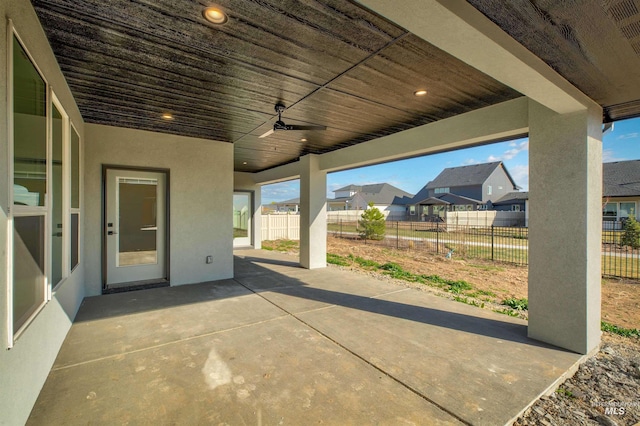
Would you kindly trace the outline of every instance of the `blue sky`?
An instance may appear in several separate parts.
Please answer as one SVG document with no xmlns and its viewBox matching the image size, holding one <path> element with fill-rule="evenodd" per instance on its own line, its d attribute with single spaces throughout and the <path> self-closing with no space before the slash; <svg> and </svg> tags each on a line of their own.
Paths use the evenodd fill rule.
<svg viewBox="0 0 640 426">
<path fill-rule="evenodd" d="M 327 175 L 327 197 L 333 198 L 333 190 L 351 184 L 359 185 L 386 182 L 414 195 L 428 182 L 437 176 L 444 168 L 496 161 L 503 161 L 515 181 L 524 190 L 528 190 L 528 138 L 431 155 L 332 173 Z M 615 122 L 613 130 L 603 136 L 603 162 L 640 159 L 640 118 Z M 274 201 L 282 201 L 299 197 L 299 179 L 275 184 L 262 186 L 262 204 L 268 204 Z"/>
</svg>

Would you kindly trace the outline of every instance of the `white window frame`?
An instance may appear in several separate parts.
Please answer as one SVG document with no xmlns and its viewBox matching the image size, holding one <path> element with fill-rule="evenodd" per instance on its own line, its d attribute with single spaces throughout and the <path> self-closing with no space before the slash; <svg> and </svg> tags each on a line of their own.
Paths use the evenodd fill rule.
<svg viewBox="0 0 640 426">
<path fill-rule="evenodd" d="M 81 263 L 82 259 L 82 216 L 81 212 L 83 197 L 83 164 L 82 160 L 83 156 L 83 145 L 81 135 L 77 130 L 75 125 L 69 119 L 68 157 L 68 174 L 64 175 L 68 178 L 69 183 L 68 192 L 68 204 L 65 205 L 70 209 L 66 217 L 69 222 L 68 235 L 69 239 L 68 252 L 68 259 L 67 266 L 71 275 Z M 71 180 L 72 150 L 71 137 L 74 131 L 78 138 L 78 208 L 73 207 L 71 203 L 71 188 L 72 178 Z M 78 214 L 78 263 L 71 269 L 71 249 L 72 245 L 71 236 L 71 215 Z"/>
<path fill-rule="evenodd" d="M 24 206 L 14 205 L 14 110 L 13 101 L 14 97 L 13 48 L 14 36 L 20 45 L 45 84 L 45 101 L 48 106 L 51 101 L 50 87 L 40 68 L 24 42 L 15 29 L 13 22 L 9 19 L 7 27 L 7 96 L 8 136 L 8 167 L 9 179 L 8 204 L 9 204 L 7 237 L 7 316 L 6 320 L 7 328 L 7 347 L 12 348 L 16 340 L 20 337 L 51 298 L 51 287 L 49 282 L 50 272 L 50 246 L 49 241 L 51 196 L 49 175 L 50 159 L 51 153 L 50 148 L 51 130 L 49 124 L 51 120 L 51 109 L 47 107 L 46 116 L 47 124 L 46 128 L 47 182 L 44 206 Z M 45 273 L 43 289 L 44 295 L 42 303 L 36 307 L 29 317 L 19 329 L 14 332 L 13 315 L 13 281 L 14 217 L 32 217 L 35 216 L 44 216 L 44 251 Z"/>
<path fill-rule="evenodd" d="M 78 265 L 80 264 L 81 248 L 81 214 L 83 185 L 82 178 L 82 163 L 83 147 L 82 140 L 61 103 L 53 91 L 37 62 L 16 30 L 12 21 L 8 19 L 7 32 L 7 113 L 8 123 L 7 130 L 8 152 L 8 200 L 9 204 L 7 226 L 7 266 L 6 270 L 7 288 L 7 316 L 5 321 L 7 334 L 7 347 L 11 348 L 51 299 L 56 290 L 66 281 L 71 273 L 71 214 L 78 214 Z M 14 123 L 14 98 L 13 47 L 14 37 L 21 46 L 45 85 L 46 118 L 46 193 L 44 199 L 44 206 L 30 206 L 14 205 Z M 44 281 L 42 290 L 44 294 L 43 301 L 33 311 L 25 322 L 14 332 L 13 307 L 14 219 L 18 217 L 42 217 L 44 221 Z M 53 166 L 52 160 L 53 148 L 53 138 L 52 113 L 54 105 L 62 117 L 62 216 L 63 235 L 61 261 L 61 281 L 51 284 L 53 253 L 52 246 L 53 216 L 52 212 Z M 71 134 L 73 130 L 78 136 L 78 168 L 79 208 L 71 208 Z"/>
<path fill-rule="evenodd" d="M 50 105 L 55 106 L 62 117 L 62 157 L 63 161 L 62 174 L 62 225 L 63 237 L 61 263 L 62 261 L 61 277 L 60 281 L 56 283 L 51 282 L 52 294 L 65 282 L 70 273 L 70 215 L 69 211 L 70 201 L 70 170 L 69 166 L 70 154 L 70 142 L 69 117 L 53 91 L 50 91 L 51 99 Z M 48 141 L 51 161 L 48 162 L 48 178 L 51 182 L 49 187 L 51 204 L 49 212 L 50 222 L 50 231 L 54 232 L 53 223 L 53 146 L 53 121 L 51 117 L 48 124 L 50 128 L 50 140 Z M 53 266 L 53 250 L 50 250 L 49 257 L 50 255 L 49 263 L 51 269 Z M 52 269 L 48 273 L 51 280 Z M 52 241 L 49 241 L 49 247 L 52 247 Z M 52 109 L 49 113 L 52 117 Z"/>
</svg>

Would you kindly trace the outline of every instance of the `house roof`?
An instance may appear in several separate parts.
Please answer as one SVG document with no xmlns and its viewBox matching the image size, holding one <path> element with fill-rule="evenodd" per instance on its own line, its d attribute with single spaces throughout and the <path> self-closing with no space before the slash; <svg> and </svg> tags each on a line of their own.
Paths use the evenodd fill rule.
<svg viewBox="0 0 640 426">
<path fill-rule="evenodd" d="M 496 201 L 491 204 L 495 205 L 514 204 L 528 199 L 528 191 L 523 191 L 521 192 L 511 192 L 506 194 L 502 197 Z"/>
<path fill-rule="evenodd" d="M 351 184 L 344 187 L 337 189 L 331 192 L 335 192 L 354 191 L 360 191 L 362 187 L 361 185 L 357 185 Z"/>
<path fill-rule="evenodd" d="M 290 200 L 279 201 L 274 204 L 278 205 L 296 205 L 300 203 L 300 198 L 298 197 L 299 198 L 288 199 Z"/>
<path fill-rule="evenodd" d="M 229 0 L 222 3 L 229 19 L 223 27 L 210 24 L 202 16 L 204 2 L 188 0 L 166 0 L 135 2 L 124 0 L 70 2 L 66 0 L 31 0 L 49 42 L 85 122 L 154 131 L 233 143 L 234 171 L 255 172 L 289 163 L 309 153 L 322 154 L 521 97 L 521 93 L 431 43 L 353 0 L 298 2 Z M 605 118 L 616 120 L 640 115 L 640 50 L 637 32 L 640 14 L 633 1 L 584 2 L 500 2 L 469 0 L 458 5 L 474 22 L 503 31 L 587 96 L 603 107 Z M 286 104 L 282 119 L 288 124 L 313 124 L 327 126 L 327 131 L 279 131 L 264 139 L 258 137 L 274 126 L 276 101 Z M 429 88 L 428 98 L 418 98 L 412 93 L 419 87 Z M 397 1 L 399 12 L 411 13 L 409 7 Z M 163 120 L 161 115 L 170 111 L 175 119 Z"/>
<path fill-rule="evenodd" d="M 412 202 L 411 204 L 430 205 L 437 205 L 460 204 L 469 203 L 482 204 L 482 200 L 476 200 L 471 198 L 450 193 L 446 193 L 440 194 L 416 202 Z"/>
<path fill-rule="evenodd" d="M 623 161 L 607 163 L 603 163 L 603 196 L 608 197 L 640 196 L 640 160 L 633 160 L 629 161 Z"/>
<path fill-rule="evenodd" d="M 502 167 L 515 189 L 518 187 L 501 161 L 486 163 L 464 166 L 448 168 L 444 169 L 435 179 L 427 184 L 427 189 L 444 188 L 450 188 L 463 186 L 482 185 L 497 168 Z"/>
<path fill-rule="evenodd" d="M 379 205 L 404 204 L 406 199 L 411 199 L 413 195 L 394 186 L 387 183 L 376 183 L 378 184 L 356 185 L 352 184 L 336 190 L 332 192 L 351 191 L 355 191 L 367 204 L 372 203 Z"/>
</svg>

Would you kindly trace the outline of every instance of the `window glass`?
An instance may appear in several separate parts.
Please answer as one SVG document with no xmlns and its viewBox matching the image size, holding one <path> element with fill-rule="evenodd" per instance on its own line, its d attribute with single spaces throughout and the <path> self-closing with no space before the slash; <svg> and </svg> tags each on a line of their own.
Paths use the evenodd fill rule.
<svg viewBox="0 0 640 426">
<path fill-rule="evenodd" d="M 233 218 L 234 238 L 246 238 L 249 236 L 250 210 L 250 194 L 246 193 L 234 193 L 233 198 Z"/>
<path fill-rule="evenodd" d="M 63 205 L 63 117 L 56 106 L 52 104 L 52 209 L 51 216 L 52 220 L 51 229 L 52 236 L 51 243 L 52 254 L 51 277 L 52 286 L 57 285 L 61 280 L 63 276 L 63 265 L 62 261 L 63 255 L 63 216 L 64 212 Z"/>
<path fill-rule="evenodd" d="M 13 43 L 13 89 L 14 97 L 13 101 L 14 123 L 14 205 L 45 206 L 46 190 L 47 133 L 46 124 L 46 84 L 20 44 L 14 36 Z"/>
<path fill-rule="evenodd" d="M 118 224 L 118 266 L 127 266 L 149 264 L 157 264 L 157 203 L 158 179 L 119 178 L 118 187 Z"/>
<path fill-rule="evenodd" d="M 80 192 L 79 188 L 80 184 L 79 138 L 79 136 L 73 128 L 71 128 L 71 148 L 70 146 L 71 154 L 71 208 L 80 208 Z"/>
<path fill-rule="evenodd" d="M 636 212 L 635 207 L 635 202 L 626 202 L 624 203 L 620 203 L 620 210 L 619 214 L 620 218 L 626 218 L 632 216 L 636 217 L 635 216 Z"/>
<path fill-rule="evenodd" d="M 45 301 L 44 248 L 44 216 L 32 216 L 28 217 L 14 217 L 14 232 L 13 255 L 14 259 L 13 274 L 13 328 L 14 334 Z"/>
<path fill-rule="evenodd" d="M 415 215 L 416 209 L 415 205 L 413 205 L 409 207 L 410 213 L 410 215 Z"/>
<path fill-rule="evenodd" d="M 70 258 L 71 262 L 70 269 L 72 270 L 78 265 L 79 261 L 79 214 L 71 214 L 71 221 L 70 225 L 71 237 L 71 254 Z"/>
<path fill-rule="evenodd" d="M 489 185 L 487 187 L 487 195 L 492 195 L 492 187 L 493 186 Z"/>
<path fill-rule="evenodd" d="M 606 221 L 615 221 L 617 216 L 617 203 L 613 203 L 609 202 L 604 205 L 603 210 L 603 219 Z"/>
</svg>

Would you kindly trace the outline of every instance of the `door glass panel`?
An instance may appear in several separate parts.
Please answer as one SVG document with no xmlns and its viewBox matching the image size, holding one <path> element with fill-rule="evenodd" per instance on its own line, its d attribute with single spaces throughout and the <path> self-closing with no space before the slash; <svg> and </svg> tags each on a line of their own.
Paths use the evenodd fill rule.
<svg viewBox="0 0 640 426">
<path fill-rule="evenodd" d="M 14 239 L 13 294 L 13 324 L 15 333 L 45 301 L 44 248 L 44 216 L 33 216 L 29 217 L 14 217 Z"/>
<path fill-rule="evenodd" d="M 71 214 L 71 259 L 70 257 L 71 263 L 70 268 L 72 271 L 78 265 L 79 261 L 79 214 Z"/>
<path fill-rule="evenodd" d="M 62 116 L 56 106 L 52 104 L 52 212 L 52 238 L 51 242 L 52 246 L 51 282 L 53 287 L 59 283 L 63 276 L 63 266 L 62 262 L 63 248 L 63 151 Z"/>
<path fill-rule="evenodd" d="M 79 202 L 80 198 L 79 189 L 80 177 L 79 144 L 79 136 L 76 132 L 75 129 L 71 128 L 71 198 L 71 208 L 80 208 Z"/>
<path fill-rule="evenodd" d="M 15 37 L 13 43 L 14 136 L 14 205 L 45 206 L 46 183 L 47 136 L 46 121 L 46 84 Z"/>
<path fill-rule="evenodd" d="M 158 183 L 156 179 L 118 178 L 118 218 L 119 222 L 118 229 L 118 266 L 126 266 L 150 264 L 157 264 L 157 193 Z"/>
<path fill-rule="evenodd" d="M 239 194 L 235 193 L 233 197 L 233 217 L 234 239 L 239 238 L 246 238 L 249 236 L 250 202 L 250 194 Z"/>
</svg>

